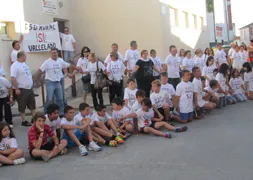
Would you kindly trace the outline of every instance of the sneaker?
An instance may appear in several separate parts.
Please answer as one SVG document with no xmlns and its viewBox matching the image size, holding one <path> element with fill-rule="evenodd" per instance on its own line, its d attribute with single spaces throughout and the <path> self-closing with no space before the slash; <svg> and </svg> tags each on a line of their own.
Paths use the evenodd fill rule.
<svg viewBox="0 0 253 180">
<path fill-rule="evenodd" d="M 23 164 L 26 162 L 25 158 L 20 158 L 18 159 L 17 159 L 13 161 L 14 163 L 14 165 L 18 165 Z"/>
<path fill-rule="evenodd" d="M 164 137 L 167 138 L 172 138 L 171 133 L 170 132 L 166 132 Z"/>
<path fill-rule="evenodd" d="M 79 148 L 80 153 L 83 157 L 84 156 L 88 155 L 88 152 L 85 146 L 84 145 L 80 145 Z"/>
<path fill-rule="evenodd" d="M 115 140 L 111 140 L 109 143 L 109 146 L 113 147 L 117 147 L 117 142 Z"/>
<path fill-rule="evenodd" d="M 99 146 L 93 141 L 89 144 L 88 150 L 89 148 L 89 151 L 93 151 L 97 152 L 102 150 L 103 149 Z"/>
<path fill-rule="evenodd" d="M 4 165 L 2 164 L 0 164 L 0 167 Z"/>
<path fill-rule="evenodd" d="M 186 126 L 182 126 L 184 127 L 177 127 L 175 130 L 176 133 L 180 132 L 184 132 L 187 131 L 188 127 Z"/>
<path fill-rule="evenodd" d="M 23 121 L 21 124 L 21 125 L 26 127 L 31 126 L 31 125 L 32 124 L 27 121 Z"/>
<path fill-rule="evenodd" d="M 119 144 L 123 144 L 124 142 L 124 141 L 120 136 L 116 136 L 115 141 Z"/>
<path fill-rule="evenodd" d="M 48 162 L 50 158 L 48 157 L 50 156 L 42 156 L 41 159 L 42 157 L 43 161 Z"/>
<path fill-rule="evenodd" d="M 9 126 L 12 130 L 14 128 L 13 124 L 9 124 Z"/>
<path fill-rule="evenodd" d="M 68 151 L 67 152 L 67 148 L 64 148 L 60 153 L 60 155 L 66 155 Z"/>
</svg>

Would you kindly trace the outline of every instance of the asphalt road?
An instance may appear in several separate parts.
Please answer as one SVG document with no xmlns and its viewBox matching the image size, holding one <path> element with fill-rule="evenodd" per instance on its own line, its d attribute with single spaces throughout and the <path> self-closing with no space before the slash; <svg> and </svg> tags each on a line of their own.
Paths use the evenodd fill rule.
<svg viewBox="0 0 253 180">
<path fill-rule="evenodd" d="M 116 148 L 104 147 L 102 152 L 92 152 L 86 157 L 80 156 L 77 148 L 70 150 L 69 155 L 58 157 L 47 163 L 39 161 L 34 161 L 29 158 L 27 147 L 27 132 L 28 128 L 21 127 L 17 118 L 15 118 L 15 131 L 20 147 L 25 149 L 27 162 L 25 165 L 0 167 L 0 180 L 78 180 L 83 179 L 102 180 L 149 180 L 153 179 L 160 180 L 253 180 L 253 140 L 252 142 L 253 133 L 252 129 L 253 125 L 253 101 L 242 104 L 233 105 L 220 110 L 216 110 L 208 115 L 202 120 L 192 122 L 188 124 L 189 130 L 184 133 L 174 135 L 172 139 L 167 139 L 150 135 L 136 135 L 127 140 L 126 143 Z"/>
</svg>

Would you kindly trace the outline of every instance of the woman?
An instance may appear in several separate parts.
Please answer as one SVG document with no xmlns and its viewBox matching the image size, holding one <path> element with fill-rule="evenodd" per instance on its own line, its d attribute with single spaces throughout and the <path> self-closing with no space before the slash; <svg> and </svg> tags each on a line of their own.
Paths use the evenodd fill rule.
<svg viewBox="0 0 253 180">
<path fill-rule="evenodd" d="M 180 49 L 179 53 L 180 63 L 180 70 L 183 70 L 183 61 L 185 57 L 184 54 L 185 56 L 185 50 L 184 49 Z"/>
<path fill-rule="evenodd" d="M 110 55 L 111 61 L 108 63 L 107 68 L 107 74 L 109 78 L 110 81 L 111 79 L 112 84 L 109 89 L 110 91 L 109 99 L 111 104 L 112 102 L 116 96 L 122 98 L 123 100 L 123 71 L 127 70 L 126 69 L 126 68 L 122 61 L 119 60 L 119 57 L 117 53 L 115 52 L 111 52 Z"/>
<path fill-rule="evenodd" d="M 196 55 L 194 60 L 195 62 L 195 66 L 200 68 L 201 71 L 201 73 L 205 64 L 205 60 L 203 56 L 203 51 L 201 49 L 197 49 L 195 52 L 195 56 Z"/>
<path fill-rule="evenodd" d="M 185 59 L 184 57 L 183 64 L 183 70 L 190 70 L 188 71 L 192 72 L 192 68 L 194 67 L 194 62 L 191 57 L 191 52 L 190 51 L 186 51 L 184 55 Z"/>
<path fill-rule="evenodd" d="M 150 59 L 151 59 L 158 70 L 161 71 L 162 67 L 162 62 L 160 58 L 161 57 L 158 57 L 156 52 L 153 48 L 150 52 Z M 153 73 L 154 79 L 160 79 L 160 74 L 158 73 L 154 70 Z"/>
<path fill-rule="evenodd" d="M 204 56 L 205 61 L 206 63 L 206 61 L 209 56 L 209 48 L 206 48 L 204 51 L 203 58 Z"/>
<path fill-rule="evenodd" d="M 241 44 L 239 53 L 241 60 L 241 64 L 245 64 L 243 63 L 247 62 L 248 57 L 248 53 L 244 50 L 244 46 L 242 45 Z"/>
<path fill-rule="evenodd" d="M 205 82 L 206 87 L 209 87 L 209 84 L 210 80 L 214 79 L 214 77 L 213 72 L 215 68 L 216 70 L 216 65 L 214 63 L 214 58 L 213 56 L 209 56 L 206 62 L 206 64 L 203 69 L 202 74 L 202 75 L 206 80 L 206 84 Z"/>
<path fill-rule="evenodd" d="M 159 73 L 161 72 L 156 68 L 156 67 L 152 61 L 152 60 L 148 58 L 148 51 L 146 50 L 142 50 L 141 53 L 141 59 L 138 60 L 131 74 L 132 76 L 135 72 L 136 74 L 136 79 L 138 87 L 138 89 L 141 89 L 145 91 L 146 95 L 146 97 L 148 97 L 150 96 L 151 84 L 154 79 L 153 76 L 153 70 L 154 70 Z"/>
</svg>

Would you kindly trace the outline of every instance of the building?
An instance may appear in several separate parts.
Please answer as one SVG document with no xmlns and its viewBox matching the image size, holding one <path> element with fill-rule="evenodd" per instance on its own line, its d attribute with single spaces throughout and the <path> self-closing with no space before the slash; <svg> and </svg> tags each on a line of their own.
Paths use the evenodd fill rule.
<svg viewBox="0 0 253 180">
<path fill-rule="evenodd" d="M 1 64 L 8 74 L 9 73 L 10 61 L 11 44 L 14 39 L 18 39 L 23 30 L 23 24 L 26 22 L 37 24 L 45 24 L 58 21 L 59 25 L 59 30 L 62 31 L 64 26 L 68 26 L 71 32 L 77 40 L 77 53 L 85 45 L 89 46 L 102 60 L 110 51 L 110 45 L 115 42 L 119 44 L 120 50 L 123 54 L 129 47 L 130 40 L 137 40 L 140 49 L 156 49 L 159 55 L 163 60 L 168 53 L 169 46 L 173 44 L 180 48 L 193 50 L 198 47 L 205 48 L 208 46 L 208 34 L 206 20 L 206 6 L 205 1 L 201 0 L 188 1 L 182 0 L 110 0 L 103 1 L 99 0 L 40 0 L 8 0 L 1 3 L 5 5 L 0 7 L 0 15 L 1 27 L 0 42 Z M 47 51 L 42 53 L 28 53 L 28 58 L 27 62 L 33 73 L 37 70 L 44 60 L 48 58 L 49 54 Z M 55 5 L 53 12 L 45 12 L 42 7 L 43 1 Z"/>
<path fill-rule="evenodd" d="M 240 30 L 240 38 L 241 42 L 245 43 L 248 47 L 249 46 L 249 42 L 252 38 L 253 40 L 253 23 L 247 25 L 243 27 L 242 27 L 238 30 Z"/>
</svg>

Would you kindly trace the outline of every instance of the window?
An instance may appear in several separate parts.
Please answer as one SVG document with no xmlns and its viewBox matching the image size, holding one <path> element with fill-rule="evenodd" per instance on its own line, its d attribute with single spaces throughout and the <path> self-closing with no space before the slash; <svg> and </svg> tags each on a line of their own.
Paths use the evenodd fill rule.
<svg viewBox="0 0 253 180">
<path fill-rule="evenodd" d="M 14 22 L 0 21 L 0 38 L 8 38 L 15 39 L 16 35 Z"/>
<path fill-rule="evenodd" d="M 200 24 L 199 28 L 200 30 L 204 31 L 204 18 L 203 17 L 199 17 L 199 24 Z"/>
<path fill-rule="evenodd" d="M 3 22 L 0 22 L 0 34 L 3 35 L 7 35 L 7 23 Z"/>
<path fill-rule="evenodd" d="M 178 26 L 178 10 L 176 9 L 170 8 L 170 22 L 171 26 L 176 27 Z"/>
<path fill-rule="evenodd" d="M 197 17 L 196 15 L 192 14 L 191 19 L 191 21 L 193 29 L 197 29 L 198 28 Z"/>
<path fill-rule="evenodd" d="M 184 23 L 184 27 L 187 28 L 189 28 L 189 16 L 188 12 L 183 12 Z"/>
</svg>

